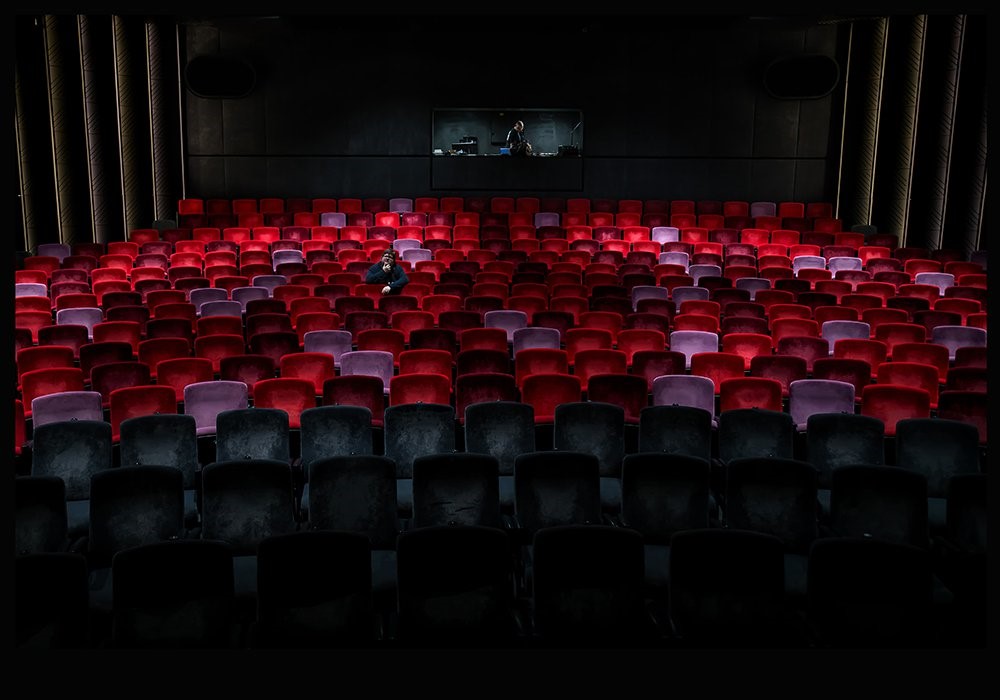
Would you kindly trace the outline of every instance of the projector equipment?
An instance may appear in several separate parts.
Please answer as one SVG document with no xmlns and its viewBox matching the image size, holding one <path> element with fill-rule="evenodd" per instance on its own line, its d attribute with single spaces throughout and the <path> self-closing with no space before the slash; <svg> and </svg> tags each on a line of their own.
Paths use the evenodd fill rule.
<svg viewBox="0 0 1000 700">
<path fill-rule="evenodd" d="M 478 136 L 467 135 L 462 137 L 461 141 L 466 154 L 474 155 L 478 154 Z"/>
<path fill-rule="evenodd" d="M 558 148 L 558 155 L 564 157 L 580 156 L 580 150 L 579 146 L 575 145 L 576 131 L 582 125 L 582 121 L 579 121 L 571 130 L 570 135 L 571 133 L 570 145 L 560 145 Z"/>
</svg>

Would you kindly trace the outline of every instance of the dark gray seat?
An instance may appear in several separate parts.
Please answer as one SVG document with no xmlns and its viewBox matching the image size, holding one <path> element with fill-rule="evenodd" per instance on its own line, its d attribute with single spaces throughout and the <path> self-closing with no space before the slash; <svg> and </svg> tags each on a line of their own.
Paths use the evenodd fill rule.
<svg viewBox="0 0 1000 700">
<path fill-rule="evenodd" d="M 67 514 L 68 537 L 72 540 L 86 535 L 89 525 L 89 505 L 91 478 L 93 474 L 112 467 L 111 425 L 103 421 L 61 421 L 40 426 L 35 430 L 31 469 L 31 476 L 55 476 L 64 480 Z"/>
<path fill-rule="evenodd" d="M 221 462 L 237 460 L 276 460 L 286 462 L 290 462 L 289 427 L 288 415 L 284 410 L 267 408 L 247 408 L 220 412 L 217 417 L 216 461 Z"/>
<path fill-rule="evenodd" d="M 300 502 L 301 511 L 305 511 L 309 501 L 309 481 L 311 464 L 319 460 L 338 456 L 371 455 L 373 451 L 371 410 L 365 407 L 344 405 L 330 405 L 303 410 L 300 416 L 300 462 L 304 481 Z"/>
<path fill-rule="evenodd" d="M 372 588 L 380 609 L 395 606 L 397 561 L 395 548 L 400 526 L 396 501 L 397 494 L 396 469 L 394 462 L 387 457 L 367 455 L 329 457 L 313 461 L 310 466 L 310 488 L 307 501 L 309 530 L 333 530 L 364 534 L 370 542 L 371 554 Z"/>
<path fill-rule="evenodd" d="M 50 649 L 83 648 L 89 646 L 87 576 L 87 565 L 84 555 L 66 552 L 46 552 L 16 556 L 14 560 L 14 584 L 17 600 L 15 611 L 15 643 L 18 649 Z"/>
<path fill-rule="evenodd" d="M 785 548 L 785 596 L 794 604 L 804 603 L 806 588 L 806 570 L 808 547 L 818 536 L 817 471 L 811 464 L 799 460 L 763 457 L 732 460 L 727 465 L 725 520 L 727 527 L 764 533 L 780 538 Z"/>
<path fill-rule="evenodd" d="M 257 614 L 251 646 L 264 648 L 356 647 L 370 645 L 376 638 L 377 625 L 372 604 L 372 576 L 369 540 L 363 533 L 315 531 L 293 533 L 264 538 L 258 548 Z"/>
<path fill-rule="evenodd" d="M 150 465 L 173 467 L 182 473 L 184 496 L 184 516 L 187 527 L 194 527 L 198 521 L 197 498 L 196 494 L 199 468 L 196 424 L 194 416 L 179 414 L 158 414 L 127 419 L 120 425 L 120 463 L 122 467 Z"/>
<path fill-rule="evenodd" d="M 54 476 L 23 476 L 15 478 L 14 485 L 15 513 L 15 541 L 14 550 L 17 555 L 47 552 L 65 552 L 68 546 L 67 529 L 67 513 L 64 482 L 61 478 Z"/>
<path fill-rule="evenodd" d="M 90 507 L 90 524 L 87 548 L 91 608 L 110 612 L 112 605 L 111 597 L 113 584 L 111 580 L 113 556 L 121 550 L 165 540 L 181 538 L 185 535 L 183 478 L 180 470 L 171 466 L 138 466 L 118 468 L 97 473 L 92 477 Z"/>
<path fill-rule="evenodd" d="M 961 421 L 938 418 L 910 418 L 897 421 L 895 460 L 897 466 L 920 473 L 926 477 L 928 520 L 932 534 L 940 533 L 945 528 L 946 514 L 946 493 L 949 480 L 955 475 L 980 473 L 980 456 L 978 432 L 975 426 Z"/>
<path fill-rule="evenodd" d="M 455 411 L 451 405 L 424 403 L 390 405 L 385 411 L 384 455 L 394 461 L 396 467 L 397 489 L 397 506 L 401 517 L 410 517 L 413 508 L 412 467 L 414 458 L 424 455 L 450 452 L 455 450 Z"/>
<path fill-rule="evenodd" d="M 253 460 L 216 462 L 205 467 L 202 480 L 203 498 L 201 538 L 225 541 L 233 548 L 236 593 L 239 598 L 252 599 L 256 591 L 256 561 L 257 545 L 266 537 L 297 531 L 291 470 L 287 461 L 257 459 Z"/>
<path fill-rule="evenodd" d="M 631 647 L 654 643 L 660 636 L 652 617 L 646 612 L 643 583 L 643 538 L 633 529 L 598 525 L 567 525 L 543 528 L 534 535 L 533 632 L 538 643 L 562 646 L 618 646 Z"/>
<path fill-rule="evenodd" d="M 436 525 L 472 525 L 498 528 L 502 526 L 500 510 L 499 483 L 499 466 L 497 458 L 487 454 L 467 453 L 446 453 L 419 456 L 413 460 L 413 517 L 410 524 L 411 529 Z"/>
<path fill-rule="evenodd" d="M 498 459 L 500 499 L 502 513 L 513 514 L 514 507 L 514 462 L 519 454 L 535 451 L 534 411 L 532 405 L 519 402 L 500 401 L 469 404 L 466 408 L 464 432 L 466 452 L 488 454 Z"/>
<path fill-rule="evenodd" d="M 509 539 L 502 530 L 481 526 L 448 525 L 423 527 L 401 533 L 398 540 L 399 608 L 398 638 L 402 643 L 426 646 L 507 646 L 516 641 L 521 628 L 515 609 L 512 581 L 513 566 Z"/>
<path fill-rule="evenodd" d="M 671 539 L 669 600 L 670 620 L 675 641 L 682 646 L 705 647 L 768 647 L 786 644 L 788 617 L 783 603 L 784 587 L 784 547 L 780 539 L 768 534 L 735 529 L 702 529 L 677 532 Z"/>
<path fill-rule="evenodd" d="M 830 492 L 833 470 L 840 466 L 865 464 L 876 466 L 885 464 L 884 423 L 879 418 L 850 413 L 825 413 L 810 415 L 806 423 L 806 458 L 818 471 L 818 495 L 822 517 L 828 516 L 830 508 Z"/>
<path fill-rule="evenodd" d="M 683 530 L 709 528 L 715 507 L 710 492 L 710 462 L 704 458 L 675 453 L 642 452 L 624 457 L 622 472 L 622 501 L 621 524 L 642 534 L 645 559 L 645 583 L 648 596 L 661 602 L 666 601 L 669 582 L 670 541 L 673 534 Z M 705 421 L 711 420 L 707 413 L 699 409 L 689 409 L 702 413 Z"/>
<path fill-rule="evenodd" d="M 841 537 L 869 537 L 885 541 L 905 544 L 925 549 L 929 546 L 929 537 L 927 513 L 927 479 L 920 473 L 890 466 L 855 465 L 838 467 L 832 474 L 829 528 L 831 535 Z"/>
<path fill-rule="evenodd" d="M 820 538 L 810 548 L 808 570 L 808 616 L 819 646 L 837 648 L 880 648 L 921 647 L 928 643 L 933 625 L 931 620 L 932 576 L 929 552 L 909 545 L 868 538 Z"/>
<path fill-rule="evenodd" d="M 239 645 L 240 639 L 234 603 L 234 570 L 232 549 L 226 542 L 203 540 L 178 540 L 145 545 L 121 551 L 113 558 L 113 613 L 112 646 L 120 648 L 232 648 Z"/>
<path fill-rule="evenodd" d="M 621 507 L 621 466 L 625 450 L 625 410 L 620 406 L 604 402 L 586 401 L 559 404 L 554 410 L 553 447 L 557 450 L 568 450 L 593 454 L 598 460 L 600 479 L 601 504 L 604 511 L 617 514 Z"/>
</svg>

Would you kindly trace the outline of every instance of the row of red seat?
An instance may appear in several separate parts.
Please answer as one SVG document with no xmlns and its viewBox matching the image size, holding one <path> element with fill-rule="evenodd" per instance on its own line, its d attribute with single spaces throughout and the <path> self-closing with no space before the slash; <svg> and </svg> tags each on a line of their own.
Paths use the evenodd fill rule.
<svg viewBox="0 0 1000 700">
<path fill-rule="evenodd" d="M 833 216 L 832 204 L 824 202 L 765 202 L 702 200 L 644 200 L 632 199 L 536 197 L 528 196 L 462 197 L 458 196 L 424 197 L 371 198 L 260 198 L 211 199 L 189 198 L 178 200 L 178 214 L 270 213 L 297 212 L 341 212 L 348 213 L 389 211 L 444 212 L 466 211 L 499 213 L 552 211 L 557 212 L 609 212 L 695 214 L 720 214 L 726 216 L 748 216 L 753 211 L 762 211 L 782 217 L 828 218 Z"/>
<path fill-rule="evenodd" d="M 506 373 L 511 355 L 506 341 L 493 327 L 467 329 L 458 334 L 433 333 L 429 328 L 413 328 L 408 336 L 401 328 L 369 329 L 342 338 L 345 342 L 335 353 L 302 350 L 304 339 L 286 330 L 262 330 L 245 333 L 240 328 L 206 328 L 191 341 L 187 337 L 142 339 L 136 329 L 120 323 L 108 333 L 74 347 L 61 344 L 30 346 L 16 352 L 16 366 L 19 383 L 26 373 L 41 369 L 79 367 L 88 382 L 94 367 L 113 362 L 129 362 L 137 359 L 149 368 L 151 377 L 157 377 L 159 362 L 194 356 L 209 361 L 212 371 L 219 373 L 223 358 L 243 354 L 249 348 L 253 354 L 267 354 L 280 369 L 285 357 L 296 355 L 327 356 L 331 369 L 342 351 L 375 350 L 390 353 L 394 367 L 406 374 L 405 355 L 416 349 L 445 353 L 450 368 L 458 353 L 483 349 L 504 359 L 469 371 L 490 371 Z M 769 333 L 735 332 L 709 339 L 689 354 L 692 374 L 702 374 L 693 358 L 704 353 L 718 353 L 743 359 L 732 367 L 735 373 L 752 371 L 754 358 L 784 355 L 802 359 L 800 379 L 812 372 L 817 362 L 828 358 L 857 360 L 867 365 L 865 380 L 876 380 L 881 366 L 887 363 L 918 363 L 934 367 L 933 382 L 948 385 L 951 363 L 948 346 L 900 335 L 885 334 L 876 339 L 846 338 L 834 341 L 830 355 L 825 344 L 804 343 L 803 338 L 816 338 L 796 334 L 796 325 L 777 322 L 779 338 Z M 513 358 L 519 367 L 527 350 L 555 350 L 552 367 L 568 371 L 579 364 L 578 374 L 595 373 L 583 369 L 588 362 L 578 359 L 591 350 L 609 351 L 606 372 L 623 373 L 633 368 L 640 353 L 662 353 L 671 349 L 668 336 L 675 345 L 674 351 L 692 347 L 681 343 L 693 340 L 651 329 L 624 329 L 615 334 L 605 328 L 581 325 L 553 335 L 555 342 L 543 334 L 529 334 L 522 345 L 516 338 Z M 269 333 L 269 339 L 289 341 L 284 344 L 267 345 L 261 341 Z M 686 369 L 674 366 L 672 373 Z M 821 353 L 809 352 L 819 346 Z M 516 372 L 520 385 L 521 371 Z"/>
<path fill-rule="evenodd" d="M 805 254 L 794 257 L 776 254 L 754 255 L 732 254 L 724 258 L 716 252 L 687 253 L 674 251 L 657 255 L 647 251 L 623 251 L 606 249 L 590 256 L 590 262 L 567 261 L 554 251 L 532 251 L 547 255 L 528 256 L 528 261 L 543 263 L 547 270 L 577 274 L 594 264 L 608 263 L 615 273 L 689 274 L 697 270 L 699 276 L 723 276 L 734 280 L 742 277 L 787 278 L 795 277 L 815 281 L 836 279 L 850 281 L 853 290 L 860 282 L 879 281 L 900 285 L 920 282 L 922 273 L 942 273 L 929 276 L 938 284 L 987 288 L 987 276 L 981 265 L 970 261 L 951 261 L 942 265 L 939 261 L 913 258 L 903 261 L 894 258 L 874 257 L 863 263 L 861 258 Z M 255 274 L 283 274 L 287 276 L 308 272 L 325 275 L 350 269 L 351 263 L 360 263 L 356 271 L 362 273 L 382 256 L 385 247 L 379 245 L 364 249 L 345 249 L 328 256 L 314 250 L 311 255 L 295 251 L 246 250 L 238 254 L 230 251 L 180 252 L 169 255 L 144 254 L 134 261 L 126 256 L 104 256 L 99 260 L 65 259 L 61 268 L 37 258 L 26 261 L 31 267 L 15 272 L 15 283 L 53 285 L 70 282 L 82 284 L 145 279 L 176 279 L 193 276 L 217 277 L 224 274 L 242 274 L 253 267 Z M 466 251 L 453 248 L 439 248 L 426 259 L 412 260 L 407 249 L 398 263 L 407 271 L 431 271 L 439 278 L 444 271 L 464 272 L 470 274 L 504 274 L 512 280 L 514 263 L 507 260 L 495 265 L 492 256 L 469 256 Z M 80 270 L 82 274 L 69 274 L 67 270 Z M 791 272 L 776 272 L 777 267 Z"/>
<path fill-rule="evenodd" d="M 282 357 L 281 377 L 260 378 L 247 385 L 247 395 L 256 407 L 279 408 L 289 413 L 290 427 L 297 428 L 300 411 L 316 406 L 318 396 L 326 403 L 367 406 L 372 412 L 373 424 L 381 425 L 384 406 L 423 402 L 455 406 L 459 416 L 470 403 L 498 400 L 522 401 L 533 405 L 537 422 L 551 422 L 556 405 L 584 400 L 601 401 L 623 406 L 627 422 L 636 423 L 643 408 L 671 401 L 670 391 L 697 392 L 680 399 L 687 405 L 702 405 L 714 414 L 743 407 L 783 412 L 797 380 L 780 361 L 782 356 L 762 357 L 747 376 L 742 369 L 742 358 L 721 351 L 696 354 L 690 374 L 659 374 L 650 385 L 644 376 L 616 368 L 618 351 L 582 350 L 571 373 L 559 351 L 540 349 L 524 350 L 515 359 L 515 372 L 461 372 L 452 379 L 448 352 L 430 350 L 409 351 L 415 371 L 394 373 L 387 382 L 371 374 L 335 376 L 330 357 L 324 353 L 304 353 Z M 95 366 L 89 385 L 78 368 L 54 368 L 35 370 L 24 374 L 22 407 L 43 396 L 75 391 L 100 390 L 103 408 L 110 409 L 113 435 L 124 418 L 152 413 L 175 413 L 189 386 L 214 381 L 209 361 L 203 358 L 181 358 L 159 362 L 157 383 L 151 383 L 149 368 L 141 362 L 125 362 Z M 977 424 L 981 444 L 987 444 L 985 413 L 957 416 L 960 405 L 978 405 L 984 412 L 986 392 L 975 389 L 939 389 L 928 364 L 889 361 L 879 367 L 875 382 L 864 381 L 855 401 L 850 388 L 846 405 L 838 404 L 837 409 L 879 417 L 885 424 L 886 435 L 893 435 L 896 421 L 903 418 L 941 416 Z M 449 365 L 433 372 L 433 363 Z M 256 363 L 255 356 L 241 356 Z M 970 379 L 982 383 L 983 376 Z M 826 384 L 835 391 L 838 384 Z"/>
<path fill-rule="evenodd" d="M 670 226 L 675 227 L 734 228 L 787 229 L 801 231 L 839 232 L 843 230 L 843 221 L 836 218 L 817 218 L 766 216 L 724 216 L 717 214 L 680 214 L 584 212 L 512 212 L 508 213 L 448 212 L 380 212 L 347 213 L 339 212 L 303 212 L 182 215 L 178 222 L 181 227 L 312 227 L 318 225 L 380 227 L 398 228 L 404 226 L 451 225 L 541 226 L 546 225 L 570 226 L 615 227 L 644 226 L 649 228 Z"/>
</svg>

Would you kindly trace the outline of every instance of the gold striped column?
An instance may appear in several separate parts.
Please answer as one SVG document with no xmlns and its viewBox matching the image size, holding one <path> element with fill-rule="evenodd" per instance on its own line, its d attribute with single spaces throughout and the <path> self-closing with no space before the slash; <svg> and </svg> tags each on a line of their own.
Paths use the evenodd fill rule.
<svg viewBox="0 0 1000 700">
<path fill-rule="evenodd" d="M 837 215 L 844 220 L 856 223 L 871 223 L 876 155 L 878 144 L 888 21 L 884 18 L 854 24 L 851 29 L 849 56 L 845 93 L 845 102 L 841 138 L 840 179 Z"/>
<path fill-rule="evenodd" d="M 77 115 L 78 96 L 73 90 L 79 68 L 71 59 L 72 55 L 63 41 L 62 23 L 75 22 L 75 18 L 51 15 L 46 15 L 44 19 L 44 33 L 48 98 L 48 116 L 51 135 L 54 187 L 58 226 L 58 239 L 65 243 L 91 240 L 88 212 L 77 210 L 76 202 L 86 199 L 85 193 L 78 191 L 82 184 L 74 174 L 75 150 L 79 148 L 78 134 L 75 130 L 79 125 L 73 120 Z"/>
<path fill-rule="evenodd" d="M 917 133 L 917 114 L 920 100 L 921 78 L 926 30 L 926 15 L 905 18 L 893 17 L 888 22 L 892 40 L 902 43 L 901 55 L 891 68 L 891 78 L 895 88 L 893 111 L 894 119 L 889 132 L 884 129 L 888 125 L 883 122 L 883 148 L 879 149 L 876 175 L 877 183 L 875 195 L 881 202 L 879 228 L 900 233 L 901 243 L 907 239 L 914 160 L 914 150 Z"/>
</svg>

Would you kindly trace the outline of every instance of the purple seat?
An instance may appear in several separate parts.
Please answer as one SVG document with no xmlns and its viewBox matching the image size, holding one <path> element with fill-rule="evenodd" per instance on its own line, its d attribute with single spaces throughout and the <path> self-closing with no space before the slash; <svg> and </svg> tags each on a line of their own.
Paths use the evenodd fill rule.
<svg viewBox="0 0 1000 700">
<path fill-rule="evenodd" d="M 65 258 L 71 256 L 71 245 L 63 243 L 45 243 L 37 245 L 36 256 L 47 256 L 56 257 L 61 264 Z"/>
<path fill-rule="evenodd" d="M 487 311 L 483 315 L 484 327 L 488 328 L 492 327 L 504 329 L 507 334 L 508 342 L 513 342 L 513 336 L 514 330 L 528 327 L 528 317 L 526 312 L 516 310 L 502 309 L 497 310 Z"/>
<path fill-rule="evenodd" d="M 955 278 L 953 274 L 941 272 L 920 272 L 915 274 L 914 279 L 914 284 L 924 284 L 936 286 L 938 287 L 942 296 L 945 294 L 945 289 L 955 285 Z"/>
<path fill-rule="evenodd" d="M 704 277 L 722 277 L 722 270 L 721 266 L 712 264 L 693 264 L 688 266 L 688 274 L 693 278 L 695 287 L 699 285 L 699 280 Z"/>
<path fill-rule="evenodd" d="M 413 212 L 413 200 L 409 198 L 389 198 L 389 211 L 394 213 Z"/>
<path fill-rule="evenodd" d="M 184 414 L 195 416 L 197 436 L 216 434 L 216 417 L 222 411 L 248 408 L 248 387 L 243 381 L 214 380 L 189 384 L 184 387 Z"/>
<path fill-rule="evenodd" d="M 357 350 L 343 353 L 340 357 L 340 376 L 359 375 L 375 376 L 382 380 L 384 393 L 388 395 L 390 381 L 394 374 L 393 353 L 388 351 L 374 350 Z"/>
<path fill-rule="evenodd" d="M 31 405 L 32 422 L 34 427 L 56 422 L 72 420 L 103 421 L 102 402 L 101 393 L 94 391 L 66 391 L 40 396 L 32 400 Z"/>
<path fill-rule="evenodd" d="M 342 228 L 347 225 L 347 218 L 346 213 L 340 212 L 324 212 L 320 214 L 320 226 L 330 226 L 340 228 Z"/>
<path fill-rule="evenodd" d="M 633 310 L 636 310 L 638 302 L 642 299 L 660 299 L 667 300 L 669 297 L 669 292 L 667 288 L 653 285 L 635 285 L 632 289 L 631 293 Z"/>
<path fill-rule="evenodd" d="M 273 296 L 273 291 L 275 287 L 287 284 L 289 280 L 283 275 L 255 275 L 251 281 L 251 285 L 255 287 L 262 287 L 268 290 L 269 296 Z"/>
<path fill-rule="evenodd" d="M 828 260 L 828 268 L 835 277 L 837 272 L 846 270 L 859 271 L 863 270 L 863 264 L 861 258 L 855 257 L 838 256 L 832 257 Z"/>
<path fill-rule="evenodd" d="M 275 270 L 280 265 L 286 263 L 304 263 L 304 255 L 301 250 L 293 249 L 287 249 L 283 250 L 277 250 L 272 253 L 272 265 Z"/>
<path fill-rule="evenodd" d="M 321 352 L 331 354 L 334 359 L 335 367 L 339 367 L 342 355 L 353 350 L 351 332 L 346 330 L 317 330 L 306 332 L 303 336 L 303 342 L 304 352 Z"/>
<path fill-rule="evenodd" d="M 970 346 L 979 347 L 987 347 L 987 330 L 975 327 L 951 325 L 943 325 L 932 328 L 930 342 L 948 347 L 949 353 L 949 360 L 954 361 L 957 348 Z"/>
<path fill-rule="evenodd" d="M 719 352 L 719 339 L 718 334 L 706 331 L 686 330 L 670 332 L 669 349 L 673 351 L 680 352 L 685 355 L 685 363 L 686 369 L 690 369 L 692 355 L 699 352 Z M 713 396 L 714 394 L 714 383 L 713 385 Z"/>
<path fill-rule="evenodd" d="M 87 327 L 89 339 L 93 337 L 93 326 L 104 321 L 103 312 L 100 308 L 92 307 L 75 307 L 56 311 L 56 325 L 83 325 Z"/>
<path fill-rule="evenodd" d="M 750 202 L 749 212 L 749 216 L 753 218 L 765 216 L 770 217 L 776 216 L 777 206 L 775 202 L 764 201 Z"/>
<path fill-rule="evenodd" d="M 793 381 L 789 385 L 789 412 L 798 431 L 805 431 L 809 416 L 820 413 L 845 413 L 853 415 L 855 410 L 855 386 L 849 382 L 823 379 L 802 379 Z"/>
<path fill-rule="evenodd" d="M 672 291 L 672 298 L 675 304 L 675 308 L 679 310 L 684 301 L 693 300 L 698 300 L 707 301 L 710 297 L 710 290 L 706 287 L 682 285 L 675 287 Z"/>
<path fill-rule="evenodd" d="M 213 287 L 201 288 L 191 289 L 188 296 L 189 302 L 194 305 L 198 315 L 201 315 L 203 305 L 208 302 L 219 301 L 228 301 L 228 295 L 225 289 Z"/>
<path fill-rule="evenodd" d="M 516 357 L 519 350 L 530 348 L 547 348 L 559 350 L 560 346 L 561 333 L 558 329 L 545 327 L 534 327 L 518 328 L 513 331 L 512 342 L 513 353 Z"/>
<path fill-rule="evenodd" d="M 661 252 L 658 258 L 659 264 L 672 264 L 683 265 L 686 271 L 688 269 L 690 257 L 688 253 L 680 251 L 668 251 L 666 252 Z"/>
<path fill-rule="evenodd" d="M 240 303 L 244 311 L 248 302 L 255 299 L 264 299 L 270 296 L 269 288 L 259 286 L 245 286 L 233 288 L 231 292 L 231 299 Z"/>
<path fill-rule="evenodd" d="M 837 340 L 848 338 L 860 339 L 865 340 L 870 338 L 870 324 L 862 321 L 838 320 L 831 320 L 823 323 L 821 327 L 821 337 L 827 340 L 829 344 L 829 355 L 833 355 L 833 348 Z"/>
<path fill-rule="evenodd" d="M 216 301 L 208 301 L 201 306 L 201 317 L 229 316 L 241 318 L 244 310 L 242 305 L 239 301 L 221 300 Z"/>
<path fill-rule="evenodd" d="M 716 425 L 715 396 L 715 390 L 714 381 L 709 377 L 694 375 L 673 374 L 656 377 L 652 383 L 652 406 L 676 405 L 694 407 L 706 410 L 713 418 L 713 425 Z"/>
<path fill-rule="evenodd" d="M 823 256 L 809 255 L 800 255 L 792 259 L 792 269 L 796 276 L 801 269 L 826 269 L 826 260 Z"/>
<path fill-rule="evenodd" d="M 393 241 L 392 246 L 395 251 L 400 254 L 407 250 L 423 247 L 421 241 L 414 239 L 397 239 Z"/>
<path fill-rule="evenodd" d="M 15 284 L 15 297 L 41 297 L 48 298 L 48 289 L 46 285 L 42 283 L 33 283 L 24 282 Z"/>
<path fill-rule="evenodd" d="M 403 260 L 413 263 L 421 261 L 428 261 L 433 259 L 433 255 L 432 251 L 418 246 L 409 248 L 403 250 L 401 255 Z"/>
<path fill-rule="evenodd" d="M 651 240 L 660 243 L 661 245 L 665 242 L 678 242 L 680 239 L 679 229 L 677 227 L 667 226 L 659 226 L 651 228 Z"/>
<path fill-rule="evenodd" d="M 535 229 L 544 226 L 560 226 L 560 214 L 555 212 L 536 212 L 533 217 Z"/>
<path fill-rule="evenodd" d="M 764 278 L 743 277 L 745 278 L 739 278 L 734 281 L 734 287 L 737 289 L 744 289 L 750 292 L 750 300 L 753 301 L 757 291 L 771 288 L 771 280 Z"/>
</svg>

